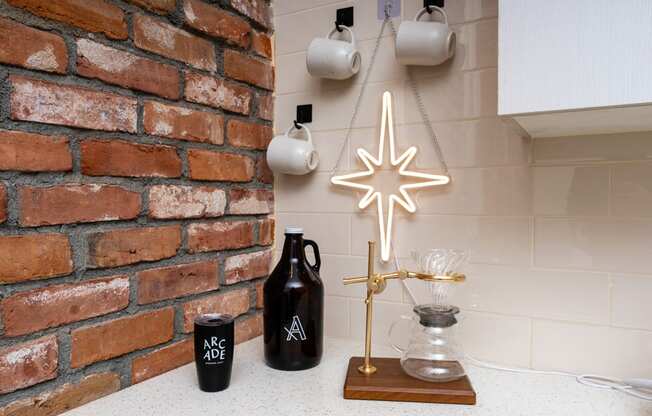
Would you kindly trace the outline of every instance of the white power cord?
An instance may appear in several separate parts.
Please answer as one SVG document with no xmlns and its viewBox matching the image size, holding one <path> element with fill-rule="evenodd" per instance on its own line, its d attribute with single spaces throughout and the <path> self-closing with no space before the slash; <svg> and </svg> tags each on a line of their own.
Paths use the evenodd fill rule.
<svg viewBox="0 0 652 416">
<path fill-rule="evenodd" d="M 594 388 L 607 389 L 611 389 L 647 401 L 652 401 L 652 379 L 644 379 L 640 378 L 628 379 L 623 380 L 590 374 L 584 374 L 580 375 L 567 372 L 538 370 L 503 366 L 480 360 L 465 353 L 465 360 L 471 364 L 479 367 L 501 371 L 516 373 L 530 374 L 549 375 L 568 377 L 573 377 L 580 384 Z M 417 301 L 412 291 L 404 280 L 400 280 L 402 284 L 413 304 L 417 305 Z M 397 248 L 394 242 L 393 253 L 394 263 L 397 270 L 401 270 L 399 260 L 396 254 Z"/>
<path fill-rule="evenodd" d="M 631 379 L 623 380 L 605 377 L 600 375 L 586 374 L 581 375 L 559 371 L 549 371 L 510 367 L 502 366 L 476 359 L 469 355 L 465 355 L 465 360 L 471 364 L 479 367 L 508 372 L 528 374 L 553 375 L 573 378 L 580 384 L 594 388 L 607 389 L 612 389 L 620 392 L 643 400 L 652 401 L 652 380 L 642 379 Z"/>
</svg>

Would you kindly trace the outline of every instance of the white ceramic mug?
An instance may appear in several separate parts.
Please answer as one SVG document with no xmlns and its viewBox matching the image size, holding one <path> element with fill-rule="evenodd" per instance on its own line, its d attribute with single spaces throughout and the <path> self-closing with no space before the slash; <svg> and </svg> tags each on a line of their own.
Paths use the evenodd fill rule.
<svg viewBox="0 0 652 416">
<path fill-rule="evenodd" d="M 274 137 L 270 143 L 267 150 L 267 162 L 269 167 L 273 172 L 294 175 L 304 175 L 314 170 L 317 166 L 319 162 L 319 158 L 312 141 L 310 130 L 304 125 L 297 123 L 306 133 L 307 139 L 292 137 L 290 135 L 295 126 L 293 125 L 287 130 L 285 134 Z"/>
<path fill-rule="evenodd" d="M 429 66 L 438 65 L 453 57 L 455 50 L 456 38 L 455 33 L 449 28 L 447 16 L 444 10 L 438 7 L 431 6 L 432 13 L 439 13 L 443 18 L 443 22 L 431 21 L 418 21 L 422 16 L 427 13 L 428 9 L 424 8 L 418 12 L 413 21 L 404 21 L 400 26 L 397 34 L 395 52 L 398 62 L 404 65 L 424 65 Z"/>
<path fill-rule="evenodd" d="M 361 65 L 361 55 L 357 49 L 353 32 L 347 26 L 341 25 L 339 27 L 347 31 L 350 36 L 350 42 L 330 38 L 336 31 L 335 27 L 325 38 L 316 38 L 312 40 L 307 50 L 306 63 L 308 72 L 315 77 L 341 80 L 349 78 L 356 74 L 359 70 Z"/>
</svg>

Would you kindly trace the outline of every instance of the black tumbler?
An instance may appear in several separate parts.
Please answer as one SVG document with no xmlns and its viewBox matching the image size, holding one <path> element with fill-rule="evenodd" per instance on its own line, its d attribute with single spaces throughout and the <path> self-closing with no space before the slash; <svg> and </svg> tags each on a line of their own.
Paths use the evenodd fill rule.
<svg viewBox="0 0 652 416">
<path fill-rule="evenodd" d="M 213 392 L 225 390 L 229 386 L 232 368 L 234 347 L 234 321 L 232 316 L 223 314 L 205 314 L 197 317 L 194 322 L 194 334 L 195 360 L 199 386 L 202 391 Z"/>
</svg>

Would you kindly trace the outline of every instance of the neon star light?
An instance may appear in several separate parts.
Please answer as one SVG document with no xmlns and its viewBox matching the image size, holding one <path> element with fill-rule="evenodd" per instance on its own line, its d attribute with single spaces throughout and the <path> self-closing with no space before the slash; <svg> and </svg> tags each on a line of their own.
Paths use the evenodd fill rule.
<svg viewBox="0 0 652 416">
<path fill-rule="evenodd" d="M 404 153 L 397 157 L 396 152 L 392 111 L 392 97 L 390 92 L 386 91 L 383 95 L 383 106 L 382 110 L 378 156 L 374 157 L 366 149 L 358 148 L 355 153 L 367 169 L 349 174 L 331 177 L 331 184 L 366 191 L 365 195 L 359 201 L 358 208 L 364 210 L 372 203 L 376 202 L 381 246 L 381 258 L 384 262 L 389 260 L 391 247 L 394 210 L 395 205 L 398 204 L 410 213 L 416 212 L 416 205 L 408 193 L 409 190 L 445 185 L 450 182 L 449 176 L 443 175 L 429 174 L 408 170 L 408 166 L 416 156 L 417 148 L 413 146 L 409 147 Z M 390 165 L 394 167 L 399 166 L 398 172 L 400 176 L 422 179 L 422 181 L 398 186 L 398 194 L 393 193 L 388 196 L 388 208 L 387 217 L 384 217 L 383 202 L 384 196 L 372 186 L 354 182 L 358 179 L 373 176 L 376 168 L 381 168 L 384 161 L 384 150 L 386 134 L 389 138 Z"/>
</svg>

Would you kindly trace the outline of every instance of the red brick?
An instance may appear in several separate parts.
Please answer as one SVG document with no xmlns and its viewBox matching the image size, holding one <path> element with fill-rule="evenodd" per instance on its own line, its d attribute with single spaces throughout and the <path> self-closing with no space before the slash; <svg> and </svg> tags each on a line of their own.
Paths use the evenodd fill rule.
<svg viewBox="0 0 652 416">
<path fill-rule="evenodd" d="M 268 28 L 271 27 L 270 9 L 266 1 L 260 0 L 230 0 L 231 6 L 243 14 L 247 16 L 261 25 Z"/>
<path fill-rule="evenodd" d="M 174 330 L 174 309 L 170 308 L 146 312 L 117 319 L 92 326 L 79 328 L 72 331 L 71 368 L 78 368 L 97 362 L 120 356 L 133 351 L 164 343 L 172 339 Z"/>
<path fill-rule="evenodd" d="M 227 77 L 255 85 L 268 90 L 274 90 L 274 68 L 270 63 L 249 57 L 239 52 L 228 49 L 224 51 L 224 70 Z"/>
<path fill-rule="evenodd" d="M 229 43 L 244 48 L 248 48 L 250 41 L 249 33 L 251 29 L 249 24 L 245 20 L 238 17 L 223 10 L 209 5 L 200 0 L 185 0 L 183 8 L 185 20 L 187 25 L 195 29 L 217 38 L 223 39 Z"/>
<path fill-rule="evenodd" d="M 81 145 L 81 169 L 83 174 L 93 176 L 155 177 L 180 177 L 182 172 L 181 160 L 177 154 L 176 149 L 170 146 L 137 144 L 131 142 L 116 140 L 105 141 L 101 140 L 84 140 Z"/>
<path fill-rule="evenodd" d="M 0 394 L 4 394 L 55 378 L 57 376 L 58 358 L 58 347 L 56 336 L 51 335 L 34 340 L 0 349 Z"/>
<path fill-rule="evenodd" d="M 6 221 L 7 217 L 7 192 L 6 187 L 2 184 L 0 184 L 0 223 L 2 223 Z"/>
<path fill-rule="evenodd" d="M 250 221 L 237 221 L 234 222 L 194 223 L 188 226 L 188 249 L 191 253 L 243 248 L 254 245 L 254 223 Z"/>
<path fill-rule="evenodd" d="M 220 115 L 191 109 L 184 107 L 168 105 L 152 101 L 146 101 L 144 107 L 143 121 L 145 132 L 149 134 L 188 141 L 205 142 L 213 144 L 223 144 L 224 140 L 224 118 Z"/>
<path fill-rule="evenodd" d="M 273 212 L 274 198 L 272 190 L 260 189 L 252 189 L 236 188 L 230 190 L 230 196 L 229 213 L 237 215 L 266 214 Z"/>
<path fill-rule="evenodd" d="M 62 234 L 27 234 L 29 235 L 0 236 L 0 283 L 12 283 L 31 280 L 48 278 L 70 274 L 73 270 L 71 247 L 67 236 Z"/>
<path fill-rule="evenodd" d="M 266 95 L 260 95 L 258 99 L 258 117 L 262 119 L 272 121 L 274 117 L 274 102 L 273 97 L 270 93 Z"/>
<path fill-rule="evenodd" d="M 7 0 L 9 4 L 25 9 L 32 13 L 45 18 L 55 20 L 78 27 L 90 32 L 100 32 L 113 39 L 126 39 L 128 35 L 127 24 L 124 13 L 120 8 L 103 0 L 51 0 L 47 1 L 39 0 Z"/>
<path fill-rule="evenodd" d="M 1 304 L 3 322 L 6 336 L 17 336 L 82 320 L 111 313 L 126 308 L 129 302 L 129 280 L 126 275 L 92 280 L 74 284 L 65 284 L 50 286 L 25 292 L 21 292 L 4 299 Z"/>
<path fill-rule="evenodd" d="M 253 177 L 255 172 L 253 159 L 245 155 L 222 152 L 216 152 L 198 149 L 190 149 L 188 152 L 188 159 L 189 175 L 191 179 L 200 180 L 246 182 L 250 181 Z"/>
<path fill-rule="evenodd" d="M 263 331 L 263 321 L 262 316 L 260 313 L 253 316 L 237 321 L 235 327 L 235 343 L 238 344 L 249 340 L 262 335 Z"/>
<path fill-rule="evenodd" d="M 166 14 L 174 10 L 176 6 L 176 0 L 126 0 L 129 2 L 136 5 L 144 8 L 153 12 L 160 14 Z"/>
<path fill-rule="evenodd" d="M 192 337 L 184 340 L 177 342 L 136 358 L 132 361 L 131 370 L 131 383 L 135 384 L 174 369 L 191 362 L 194 360 L 194 346 Z"/>
<path fill-rule="evenodd" d="M 77 72 L 84 77 L 96 78 L 108 83 L 153 94 L 172 99 L 177 99 L 180 95 L 180 79 L 178 70 L 173 66 L 164 64 L 100 44 L 87 39 L 77 39 Z"/>
<path fill-rule="evenodd" d="M 23 187 L 19 189 L 20 217 L 20 225 L 25 226 L 34 226 L 64 224 L 80 222 L 93 222 L 129 219 L 137 217 L 141 208 L 140 194 L 117 186 L 97 184 L 73 184 L 48 187 Z"/>
<path fill-rule="evenodd" d="M 269 245 L 273 244 L 274 240 L 275 230 L 275 220 L 272 218 L 266 218 L 258 221 L 258 245 Z"/>
<path fill-rule="evenodd" d="M 207 261 L 194 263 L 164 267 L 142 271 L 137 273 L 138 288 L 138 304 L 144 304 L 215 290 L 219 287 L 218 280 L 218 266 L 216 261 Z"/>
<path fill-rule="evenodd" d="M 187 72 L 185 76 L 185 90 L 184 94 L 187 101 L 203 104 L 217 108 L 221 108 L 228 111 L 248 115 L 250 110 L 252 95 L 250 89 L 226 81 L 209 76 L 191 72 Z"/>
<path fill-rule="evenodd" d="M 146 261 L 155 261 L 175 256 L 181 244 L 181 230 L 179 225 L 172 226 L 119 229 L 89 234 L 87 238 L 89 248 L 88 263 L 89 267 L 116 267 Z"/>
<path fill-rule="evenodd" d="M 67 383 L 53 391 L 49 391 L 37 396 L 15 401 L 0 409 L 0 416 L 55 416 L 72 409 L 120 390 L 120 379 L 117 373 L 104 373 L 94 374 L 84 377 L 80 382 L 74 383 Z"/>
<path fill-rule="evenodd" d="M 60 136 L 48 136 L 18 131 L 14 131 L 0 130 L 0 170 L 31 171 L 31 172 L 44 171 L 67 171 L 72 170 L 72 159 L 67 138 Z"/>
<path fill-rule="evenodd" d="M 256 298 L 256 308 L 261 310 L 264 306 L 264 297 L 263 292 L 264 286 L 264 282 L 257 282 L 255 286 Z"/>
<path fill-rule="evenodd" d="M 267 184 L 274 184 L 274 176 L 273 171 L 268 167 L 267 160 L 264 154 L 257 162 L 256 167 L 257 173 L 257 177 L 260 182 Z"/>
<path fill-rule="evenodd" d="M 201 314 L 212 313 L 219 313 L 228 314 L 235 317 L 245 313 L 249 310 L 250 302 L 249 289 L 242 288 L 186 302 L 183 306 L 183 332 L 194 332 L 194 319 Z"/>
<path fill-rule="evenodd" d="M 12 87 L 10 103 L 12 119 L 62 125 L 97 130 L 136 132 L 137 108 L 137 103 L 135 99 L 129 98 L 114 94 L 97 91 L 86 88 L 58 84 L 16 76 L 9 76 Z"/>
<path fill-rule="evenodd" d="M 29 69 L 60 73 L 66 73 L 68 56 L 66 45 L 60 36 L 23 25 L 0 17 L 0 44 L 4 46 L 0 50 L 0 62 L 7 64 L 19 66 Z"/>
<path fill-rule="evenodd" d="M 246 122 L 234 119 L 230 119 L 227 124 L 227 137 L 230 144 L 238 147 L 265 150 L 272 138 L 273 131 L 271 127 L 260 124 Z"/>
<path fill-rule="evenodd" d="M 157 19 L 143 15 L 135 15 L 134 20 L 134 42 L 137 47 L 163 56 L 168 58 L 186 63 L 197 68 L 215 72 L 217 66 L 214 46 L 210 42 Z"/>
<path fill-rule="evenodd" d="M 270 270 L 272 258 L 272 250 L 265 250 L 263 251 L 254 252 L 228 257 L 225 261 L 225 282 L 227 285 L 268 275 Z"/>
<path fill-rule="evenodd" d="M 203 186 L 199 187 L 168 185 L 157 185 L 151 187 L 149 191 L 149 216 L 153 218 L 162 219 L 197 218 L 208 217 L 218 217 L 224 215 L 226 200 L 225 192 L 221 189 Z"/>
<path fill-rule="evenodd" d="M 261 56 L 266 58 L 271 59 L 273 55 L 272 46 L 272 41 L 270 36 L 262 32 L 254 31 L 252 33 L 252 40 L 251 49 L 257 54 Z"/>
</svg>

